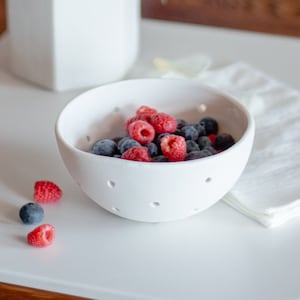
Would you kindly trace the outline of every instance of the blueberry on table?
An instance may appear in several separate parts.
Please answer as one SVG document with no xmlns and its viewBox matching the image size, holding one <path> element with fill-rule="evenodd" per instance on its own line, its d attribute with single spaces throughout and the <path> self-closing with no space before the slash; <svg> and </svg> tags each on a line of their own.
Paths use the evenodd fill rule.
<svg viewBox="0 0 300 300">
<path fill-rule="evenodd" d="M 23 223 L 26 224 L 34 224 L 38 223 L 42 221 L 44 216 L 44 211 L 42 207 L 37 203 L 33 202 L 30 202 L 22 206 L 19 212 L 19 216 Z"/>
<path fill-rule="evenodd" d="M 96 141 L 93 145 L 91 151 L 93 154 L 107 156 L 112 156 L 118 152 L 116 151 L 118 151 L 116 142 L 110 139 L 103 139 Z"/>
<path fill-rule="evenodd" d="M 213 134 L 217 134 L 218 132 L 218 123 L 214 118 L 210 117 L 205 117 L 201 119 L 199 123 L 201 125 L 205 128 L 206 134 L 206 135 Z"/>
<path fill-rule="evenodd" d="M 235 142 L 233 137 L 232 136 L 232 135 L 225 133 L 223 133 L 218 135 L 217 134 L 214 146 L 217 150 L 225 150 L 232 146 Z"/>
</svg>

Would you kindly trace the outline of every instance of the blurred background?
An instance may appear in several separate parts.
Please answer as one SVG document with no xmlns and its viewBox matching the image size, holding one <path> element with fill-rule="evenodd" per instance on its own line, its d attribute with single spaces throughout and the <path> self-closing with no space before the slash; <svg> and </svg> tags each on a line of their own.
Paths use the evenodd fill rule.
<svg viewBox="0 0 300 300">
<path fill-rule="evenodd" d="M 266 32 L 300 37 L 300 0 L 141 0 L 142 8 L 142 17 L 147 18 L 185 22 L 232 28 L 262 32 Z M 6 27 L 5 8 L 5 0 L 0 0 L 0 33 L 4 31 Z"/>
</svg>

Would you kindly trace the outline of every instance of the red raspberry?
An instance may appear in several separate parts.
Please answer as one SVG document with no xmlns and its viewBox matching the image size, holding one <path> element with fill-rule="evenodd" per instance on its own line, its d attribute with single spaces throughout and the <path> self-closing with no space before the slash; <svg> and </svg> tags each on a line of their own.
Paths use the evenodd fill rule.
<svg viewBox="0 0 300 300">
<path fill-rule="evenodd" d="M 153 141 L 153 140 L 155 136 L 155 131 L 152 125 L 146 122 L 147 121 L 138 120 L 136 121 L 135 121 L 128 126 L 128 133 L 130 136 L 132 138 L 138 142 L 142 144 L 145 144 L 150 142 Z"/>
<path fill-rule="evenodd" d="M 139 115 L 145 114 L 150 115 L 158 112 L 157 111 L 157 110 L 148 106 L 144 105 L 140 106 L 136 111 L 136 115 L 138 116 Z"/>
<path fill-rule="evenodd" d="M 151 115 L 151 119 L 150 122 L 153 127 L 154 127 L 155 131 L 157 134 L 166 133 L 174 133 L 177 127 L 177 123 L 176 119 L 172 116 L 162 112 L 160 113 L 156 113 Z"/>
<path fill-rule="evenodd" d="M 125 125 L 126 132 L 128 133 L 128 128 L 130 124 L 138 120 L 138 118 L 139 117 L 135 116 L 133 117 L 132 117 L 126 120 Z"/>
<path fill-rule="evenodd" d="M 134 146 L 123 153 L 121 157 L 123 159 L 137 161 L 147 162 L 151 162 L 152 160 L 152 159 L 148 151 L 147 147 L 141 146 Z"/>
<path fill-rule="evenodd" d="M 185 159 L 186 151 L 186 143 L 185 139 L 181 136 L 173 135 L 166 135 L 161 139 L 161 143 L 160 144 L 163 155 L 171 162 L 182 161 Z"/>
<path fill-rule="evenodd" d="M 49 203 L 58 201 L 61 198 L 62 194 L 62 190 L 54 183 L 50 181 L 36 181 L 34 187 L 34 198 L 37 202 L 42 203 Z"/>
<path fill-rule="evenodd" d="M 51 245 L 55 237 L 55 229 L 52 225 L 48 224 L 44 224 L 37 227 L 32 231 L 28 233 L 27 238 L 28 244 L 31 245 L 35 247 L 45 247 Z"/>
<path fill-rule="evenodd" d="M 210 140 L 213 146 L 215 144 L 216 136 L 218 135 L 214 134 L 209 134 L 208 137 Z"/>
</svg>

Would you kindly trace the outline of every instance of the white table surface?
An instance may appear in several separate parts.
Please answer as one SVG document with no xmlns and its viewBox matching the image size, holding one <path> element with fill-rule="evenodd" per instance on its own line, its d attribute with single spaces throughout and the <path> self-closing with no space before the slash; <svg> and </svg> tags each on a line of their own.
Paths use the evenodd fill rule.
<svg viewBox="0 0 300 300">
<path fill-rule="evenodd" d="M 120 218 L 103 210 L 85 196 L 71 178 L 64 167 L 58 153 L 54 135 L 54 123 L 59 112 L 70 99 L 82 91 L 58 93 L 47 91 L 13 77 L 6 70 L 5 35 L 0 40 L 0 201 L 0 281 L 104 300 L 154 299 L 195 300 L 203 299 L 284 300 L 300 299 L 300 220 L 294 220 L 279 228 L 267 229 L 237 212 L 221 202 L 204 212 L 183 221 L 159 224 L 138 223 Z M 294 87 L 300 90 L 299 62 L 300 39 L 287 37 L 156 21 L 143 20 L 141 25 L 141 48 L 140 57 L 132 76 L 143 73 L 154 57 L 177 58 L 201 52 L 209 54 L 218 59 L 243 60 Z M 59 204 L 45 206 L 45 220 L 57 228 L 57 238 L 51 247 L 38 249 L 26 245 L 26 235 L 33 227 L 20 224 L 18 212 L 21 205 L 32 200 L 33 183 L 41 179 L 53 180 L 61 186 L 64 192 L 63 200 Z"/>
</svg>

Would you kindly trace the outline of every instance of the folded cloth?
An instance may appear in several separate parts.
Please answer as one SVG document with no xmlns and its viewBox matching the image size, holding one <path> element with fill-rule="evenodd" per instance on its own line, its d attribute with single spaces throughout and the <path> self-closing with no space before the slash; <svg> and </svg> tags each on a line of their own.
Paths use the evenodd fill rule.
<svg viewBox="0 0 300 300">
<path fill-rule="evenodd" d="M 247 108 L 255 119 L 256 129 L 253 149 L 246 167 L 242 175 L 234 187 L 222 200 L 230 206 L 267 227 L 273 227 L 278 226 L 300 215 L 300 93 L 271 77 L 243 62 L 236 62 L 221 66 L 213 66 L 212 61 L 205 56 L 199 55 L 184 60 L 170 61 L 160 58 L 154 60 L 155 71 L 150 73 L 151 77 L 155 74 L 161 77 L 175 77 L 188 78 L 202 82 L 233 96 Z M 199 71 L 195 71 L 195 66 L 199 66 Z"/>
</svg>

